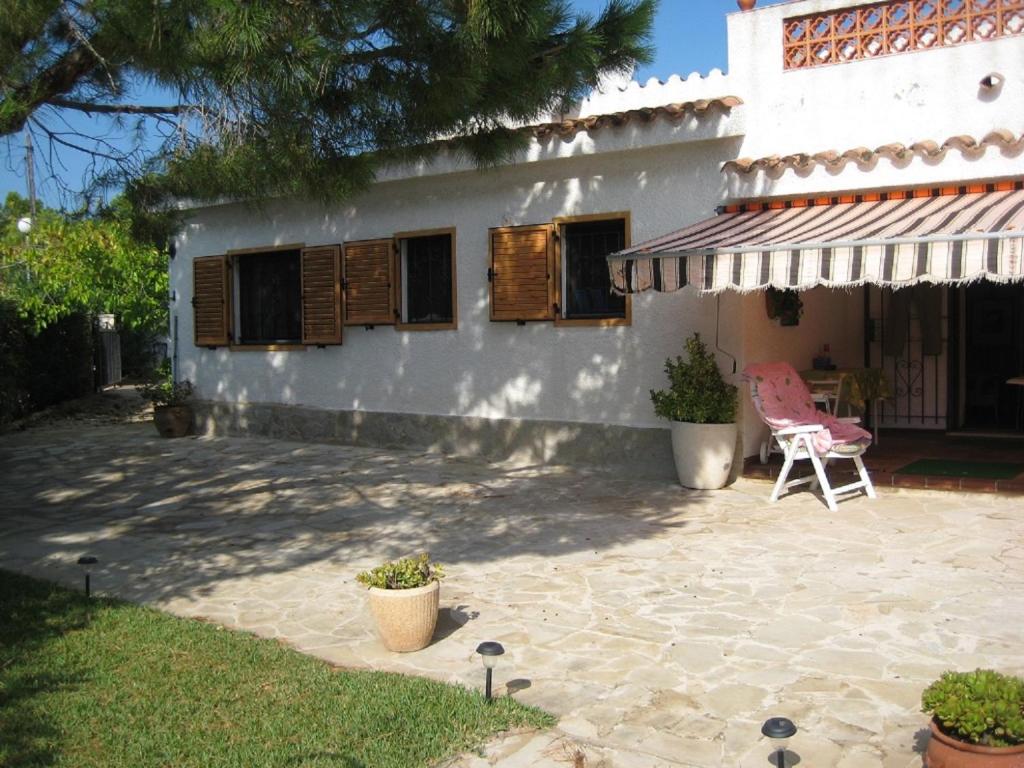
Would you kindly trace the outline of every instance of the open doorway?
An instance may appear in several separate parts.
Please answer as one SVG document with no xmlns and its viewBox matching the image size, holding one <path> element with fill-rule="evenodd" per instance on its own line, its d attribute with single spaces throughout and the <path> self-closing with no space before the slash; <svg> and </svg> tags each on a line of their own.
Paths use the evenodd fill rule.
<svg viewBox="0 0 1024 768">
<path fill-rule="evenodd" d="M 952 419 L 960 430 L 1010 435 L 1024 433 L 1024 386 L 1007 383 L 1024 375 L 1024 283 L 1001 284 L 982 281 L 956 290 L 954 303 L 957 307 L 954 337 L 958 348 L 954 358 L 958 369 L 954 378 L 957 384 Z"/>
</svg>

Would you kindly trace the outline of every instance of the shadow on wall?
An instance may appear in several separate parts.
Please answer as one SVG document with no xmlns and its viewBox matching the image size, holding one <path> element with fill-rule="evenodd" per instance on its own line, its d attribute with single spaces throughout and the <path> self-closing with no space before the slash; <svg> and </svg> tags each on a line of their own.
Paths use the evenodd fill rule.
<svg viewBox="0 0 1024 768">
<path fill-rule="evenodd" d="M 162 600 L 200 597 L 225 580 L 284 573 L 311 565 L 327 584 L 349 583 L 357 570 L 383 560 L 426 550 L 443 563 L 468 565 L 519 556 L 555 557 L 568 553 L 597 557 L 699 519 L 706 494 L 684 491 L 670 483 L 640 483 L 632 478 L 576 471 L 507 467 L 401 452 L 258 440 L 190 439 L 167 441 L 150 434 L 150 424 L 88 429 L 32 431 L 14 436 L 0 448 L 0 469 L 9 480 L 0 493 L 0 501 L 11 518 L 32 522 L 0 536 L 0 557 L 13 568 L 30 571 L 54 567 L 65 580 L 79 579 L 74 559 L 84 550 L 99 557 L 106 587 L 131 600 Z"/>
<path fill-rule="evenodd" d="M 629 328 L 556 328 L 549 322 L 524 325 L 490 322 L 486 276 L 487 230 L 474 222 L 486 220 L 489 226 L 544 223 L 560 215 L 633 209 L 633 234 L 636 241 L 662 233 L 662 222 L 684 225 L 671 211 L 680 207 L 680 178 L 671 172 L 672 159 L 689 172 L 684 184 L 710 190 L 709 202 L 724 183 L 714 164 L 690 162 L 692 147 L 678 149 L 679 155 L 657 149 L 601 158 L 601 175 L 579 173 L 585 159 L 457 175 L 457 180 L 426 179 L 382 184 L 359 201 L 369 213 L 361 220 L 350 207 L 335 214 L 310 214 L 295 202 L 260 212 L 270 230 L 283 241 L 334 242 L 385 234 L 364 229 L 382 221 L 379 210 L 388 210 L 391 224 L 400 219 L 406 229 L 442 223 L 458 226 L 459 328 L 457 332 L 397 333 L 383 326 L 370 331 L 350 326 L 343 347 L 287 353 L 202 352 L 201 370 L 184 371 L 198 381 L 203 398 L 225 402 L 269 402 L 371 412 L 558 421 L 571 424 L 626 424 L 665 428 L 653 415 L 647 390 L 662 385 L 663 358 L 682 352 L 683 338 L 693 330 L 714 334 L 715 315 L 694 293 L 634 297 L 633 325 Z M 223 234 L 224 239 L 254 237 L 229 212 L 205 214 L 203 227 Z M 465 201 L 484 201 L 479 217 L 451 220 L 453 210 L 446 189 Z M 559 449 L 535 444 L 529 454 L 541 457 Z M 565 440 L 576 438 L 571 425 L 565 429 Z"/>
</svg>

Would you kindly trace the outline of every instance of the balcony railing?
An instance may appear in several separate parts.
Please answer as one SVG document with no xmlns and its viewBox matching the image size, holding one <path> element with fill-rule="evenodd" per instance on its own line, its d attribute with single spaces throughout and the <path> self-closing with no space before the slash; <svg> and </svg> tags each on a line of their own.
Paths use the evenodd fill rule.
<svg viewBox="0 0 1024 768">
<path fill-rule="evenodd" d="M 801 69 L 931 49 L 1024 34 L 1024 0 L 889 0 L 883 2 L 790 18 L 784 20 L 784 70 Z"/>
</svg>

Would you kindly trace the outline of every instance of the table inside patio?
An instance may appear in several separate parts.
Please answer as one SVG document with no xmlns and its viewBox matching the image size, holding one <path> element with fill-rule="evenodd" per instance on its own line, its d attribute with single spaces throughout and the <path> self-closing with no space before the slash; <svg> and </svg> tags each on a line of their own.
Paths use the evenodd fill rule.
<svg viewBox="0 0 1024 768">
<path fill-rule="evenodd" d="M 879 368 L 839 368 L 835 369 L 814 369 L 801 371 L 800 375 L 810 385 L 817 381 L 839 380 L 836 413 L 840 415 L 840 404 L 847 405 L 847 413 L 854 411 L 863 416 L 870 406 L 871 424 L 875 443 L 879 444 L 879 426 L 878 405 L 880 401 L 892 397 L 888 381 L 883 370 Z"/>
</svg>

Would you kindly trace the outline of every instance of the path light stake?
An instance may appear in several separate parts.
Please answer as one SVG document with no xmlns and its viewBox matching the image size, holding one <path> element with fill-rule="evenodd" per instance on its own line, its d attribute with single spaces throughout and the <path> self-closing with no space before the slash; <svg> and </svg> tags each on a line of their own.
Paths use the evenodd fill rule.
<svg viewBox="0 0 1024 768">
<path fill-rule="evenodd" d="M 82 556 L 77 561 L 84 571 L 85 577 L 85 593 L 87 598 L 91 596 L 91 587 L 90 578 L 92 567 L 98 563 L 97 557 L 92 556 Z"/>
<path fill-rule="evenodd" d="M 487 702 L 492 701 L 492 672 L 497 662 L 497 657 L 506 653 L 503 647 L 499 642 L 488 641 L 480 644 L 476 650 L 481 656 L 484 665 L 486 669 L 486 675 L 485 698 Z"/>
<path fill-rule="evenodd" d="M 774 717 L 767 720 L 763 725 L 761 731 L 763 735 L 771 739 L 777 750 L 775 763 L 777 768 L 785 768 L 785 754 L 788 741 L 798 730 L 792 721 L 783 717 Z"/>
</svg>

